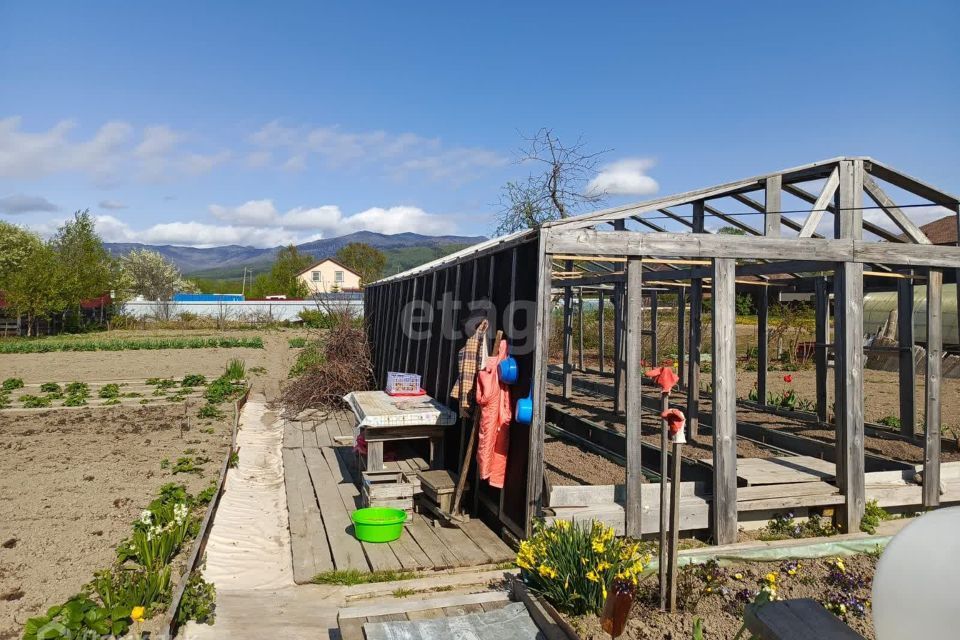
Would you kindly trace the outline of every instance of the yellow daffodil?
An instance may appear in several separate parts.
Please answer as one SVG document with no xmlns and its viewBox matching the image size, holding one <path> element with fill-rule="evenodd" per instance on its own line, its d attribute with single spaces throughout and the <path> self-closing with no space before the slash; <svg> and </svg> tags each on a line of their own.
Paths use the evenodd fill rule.
<svg viewBox="0 0 960 640">
<path fill-rule="evenodd" d="M 604 542 L 601 540 L 594 540 L 591 544 L 592 548 L 595 553 L 604 553 L 606 548 Z"/>
<path fill-rule="evenodd" d="M 733 575 L 734 579 L 738 580 L 742 580 L 743 578 L 743 574 L 738 572 Z"/>
<path fill-rule="evenodd" d="M 767 574 L 766 573 L 765 579 L 767 583 L 771 585 L 775 585 L 777 580 L 777 574 L 772 572 Z"/>
<path fill-rule="evenodd" d="M 132 620 L 138 623 L 144 622 L 145 618 L 145 607 L 141 606 L 136 606 L 132 608 L 130 616 Z"/>
<path fill-rule="evenodd" d="M 590 581 L 592 582 L 599 583 L 600 579 L 598 575 L 595 571 L 592 570 L 587 573 L 585 577 Z"/>
<path fill-rule="evenodd" d="M 553 568 L 545 564 L 541 564 L 538 569 L 539 574 L 543 577 L 550 578 L 555 578 L 557 575 L 557 571 Z"/>
</svg>

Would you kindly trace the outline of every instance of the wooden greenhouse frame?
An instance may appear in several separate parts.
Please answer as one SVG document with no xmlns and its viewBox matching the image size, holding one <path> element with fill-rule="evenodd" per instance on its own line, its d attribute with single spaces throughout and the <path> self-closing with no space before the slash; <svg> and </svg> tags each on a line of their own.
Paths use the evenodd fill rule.
<svg viewBox="0 0 960 640">
<path fill-rule="evenodd" d="M 690 303 L 689 318 L 678 305 L 679 368 L 688 396 L 689 429 L 696 433 L 699 413 L 701 312 L 706 287 L 712 297 L 712 502 L 709 521 L 715 543 L 735 542 L 738 529 L 737 494 L 736 289 L 755 291 L 758 311 L 758 390 L 762 403 L 767 385 L 769 301 L 784 292 L 802 291 L 813 294 L 817 324 L 814 360 L 817 373 L 816 415 L 824 422 L 828 416 L 826 375 L 830 351 L 834 354 L 836 479 L 842 499 L 836 518 L 842 530 L 856 531 L 865 508 L 863 298 L 865 289 L 896 288 L 900 302 L 900 412 L 904 437 L 912 437 L 915 422 L 912 314 L 914 281 L 926 280 L 928 326 L 924 418 L 922 507 L 940 504 L 940 365 L 944 350 L 941 303 L 943 280 L 958 281 L 960 247 L 932 245 L 909 214 L 915 206 L 942 207 L 960 218 L 957 198 L 868 157 L 841 157 L 680 194 L 551 222 L 535 229 L 488 241 L 366 287 L 365 312 L 379 382 L 389 369 L 420 373 L 428 392 L 443 400 L 455 376 L 456 355 L 464 339 L 451 331 L 462 320 L 470 303 L 519 310 L 504 327 L 499 313 L 490 313 L 492 324 L 517 345 L 523 380 L 514 397 L 525 397 L 533 384 L 534 420 L 530 426 L 512 424 L 510 459 L 504 491 L 477 492 L 479 501 L 517 536 L 526 535 L 544 507 L 544 443 L 547 419 L 548 353 L 555 294 L 562 298 L 563 396 L 570 396 L 573 367 L 573 300 L 585 290 L 596 290 L 600 309 L 610 301 L 614 319 L 614 409 L 625 412 L 625 533 L 636 536 L 645 531 L 641 484 L 642 338 L 651 333 L 643 328 L 641 312 L 650 313 L 655 328 L 658 292 L 679 290 Z M 893 233 L 874 220 L 886 216 L 902 233 Z M 448 461 L 457 460 L 458 438 L 450 438 Z M 711 232 L 720 224 L 736 228 L 745 235 Z M 830 293 L 834 301 L 834 337 L 830 342 Z M 417 314 L 416 306 L 445 312 Z M 600 327 L 601 351 L 609 339 Z M 656 329 L 651 346 L 656 360 Z M 823 231 L 832 216 L 832 232 Z"/>
</svg>

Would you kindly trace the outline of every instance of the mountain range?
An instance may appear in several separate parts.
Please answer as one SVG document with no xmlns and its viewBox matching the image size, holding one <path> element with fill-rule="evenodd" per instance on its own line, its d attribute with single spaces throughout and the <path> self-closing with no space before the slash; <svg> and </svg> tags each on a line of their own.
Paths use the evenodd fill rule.
<svg viewBox="0 0 960 640">
<path fill-rule="evenodd" d="M 413 233 L 385 234 L 368 231 L 359 231 L 347 235 L 313 241 L 296 246 L 299 251 L 319 259 L 332 256 L 344 246 L 352 242 L 362 242 L 383 251 L 387 257 L 386 274 L 409 268 L 487 239 L 482 236 L 460 236 L 452 235 L 430 236 Z M 159 253 L 175 264 L 185 276 L 229 279 L 240 278 L 245 268 L 250 268 L 256 273 L 266 271 L 270 266 L 279 247 L 263 248 L 234 245 L 202 248 L 170 245 L 151 245 L 139 243 L 105 243 L 106 248 L 114 255 L 124 255 L 134 249 L 148 249 Z"/>
</svg>

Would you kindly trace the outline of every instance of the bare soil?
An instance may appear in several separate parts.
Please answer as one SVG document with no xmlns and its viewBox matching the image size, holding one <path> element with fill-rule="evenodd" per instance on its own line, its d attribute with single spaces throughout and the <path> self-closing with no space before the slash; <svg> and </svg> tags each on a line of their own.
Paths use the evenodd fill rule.
<svg viewBox="0 0 960 640">
<path fill-rule="evenodd" d="M 623 484 L 625 480 L 625 467 L 577 445 L 546 435 L 544 449 L 545 474 L 553 486 Z"/>
<path fill-rule="evenodd" d="M 115 547 L 130 534 L 131 524 L 167 481 L 185 484 L 192 493 L 200 492 L 216 477 L 229 446 L 233 416 L 230 410 L 222 420 L 201 420 L 195 416 L 202 400 L 192 399 L 185 404 L 72 408 L 0 412 L 0 640 L 19 638 L 25 620 L 76 594 L 98 569 L 108 568 L 115 557 Z M 91 382 L 204 374 L 210 379 L 220 375 L 230 358 L 244 358 L 247 368 L 266 367 L 266 374 L 249 376 L 254 390 L 274 399 L 297 353 L 288 346 L 287 339 L 304 332 L 276 331 L 262 333 L 266 349 L 191 349 L 109 352 L 68 352 L 0 355 L 0 378 L 21 377 L 28 383 L 78 381 Z M 210 460 L 202 464 L 202 474 L 175 474 L 160 465 L 166 459 L 173 463 L 181 456 Z M 200 335 L 200 332 L 166 331 L 148 335 Z M 148 332 L 112 332 L 144 337 Z"/>
<path fill-rule="evenodd" d="M 732 640 L 742 625 L 742 606 L 738 606 L 734 593 L 747 587 L 755 593 L 759 579 L 771 572 L 777 573 L 778 596 L 782 598 L 811 598 L 820 601 L 835 589 L 824 580 L 831 571 L 827 560 L 801 560 L 801 565 L 795 576 L 789 576 L 782 570 L 782 563 L 738 563 L 724 569 L 728 578 L 724 589 L 718 589 L 697 599 L 695 595 L 691 596 L 685 609 L 672 614 L 659 611 L 657 603 L 656 577 L 649 579 L 642 585 L 640 597 L 635 603 L 622 638 L 628 640 L 673 640 L 690 638 L 696 618 L 703 619 L 704 637 L 719 640 Z M 608 640 L 610 636 L 603 631 L 598 616 L 569 617 L 572 625 L 584 640 Z M 876 558 L 868 555 L 843 558 L 846 571 L 862 574 L 872 579 L 876 565 Z M 875 638 L 870 610 L 868 607 L 865 617 L 847 616 L 846 623 L 868 640 Z M 701 593 L 705 583 L 689 573 L 679 580 L 680 588 L 687 587 L 687 592 Z M 860 597 L 870 598 L 870 589 L 868 585 L 857 592 Z M 739 580 L 732 577 L 739 572 L 743 578 Z"/>
</svg>

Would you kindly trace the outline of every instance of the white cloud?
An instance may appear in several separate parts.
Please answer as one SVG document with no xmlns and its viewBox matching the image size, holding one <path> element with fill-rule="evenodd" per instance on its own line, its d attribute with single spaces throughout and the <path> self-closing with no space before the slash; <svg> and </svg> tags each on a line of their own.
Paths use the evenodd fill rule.
<svg viewBox="0 0 960 640">
<path fill-rule="evenodd" d="M 279 220 L 279 215 L 271 200 L 254 200 L 235 207 L 228 207 L 212 203 L 208 208 L 211 214 L 217 219 L 240 225 L 269 225 L 276 224 Z"/>
<path fill-rule="evenodd" d="M 113 210 L 117 210 L 124 209 L 128 208 L 126 204 L 122 202 L 115 200 L 103 200 L 99 202 L 99 207 L 103 209 Z"/>
<path fill-rule="evenodd" d="M 297 172 L 308 169 L 314 159 L 329 169 L 343 169 L 360 166 L 376 166 L 392 177 L 402 177 L 411 173 L 418 173 L 435 180 L 451 180 L 460 183 L 477 177 L 481 172 L 507 164 L 508 159 L 491 150 L 471 147 L 446 147 L 439 138 L 429 138 L 408 132 L 396 134 L 380 130 L 353 132 L 334 126 L 317 127 L 285 125 L 276 120 L 268 123 L 249 137 L 249 142 L 260 150 L 247 155 L 248 162 L 262 167 L 273 159 L 264 154 L 268 151 L 282 151 L 283 159 L 278 166 L 281 170 Z"/>
<path fill-rule="evenodd" d="M 107 121 L 89 138 L 73 135 L 77 124 L 72 120 L 62 120 L 45 131 L 33 132 L 23 130 L 21 117 L 0 118 L 0 178 L 23 179 L 37 179 L 56 174 L 77 173 L 86 176 L 99 186 L 113 186 L 132 178 L 142 181 L 154 182 L 202 174 L 228 161 L 231 156 L 229 150 L 206 154 L 182 149 L 190 137 L 165 125 L 149 125 L 139 131 L 129 123 L 121 121 Z"/>
<path fill-rule="evenodd" d="M 12 194 L 0 198 L 0 213 L 13 215 L 34 212 L 53 212 L 59 210 L 59 207 L 43 197 L 39 196 L 31 196 L 23 194 Z"/>
<path fill-rule="evenodd" d="M 587 193 L 592 194 L 623 195 L 648 195 L 655 194 L 659 189 L 658 183 L 645 173 L 654 166 L 655 160 L 644 158 L 627 158 L 602 167 L 599 173 L 587 185 Z"/>
<path fill-rule="evenodd" d="M 282 218 L 282 225 L 287 228 L 301 230 L 322 230 L 321 233 L 329 233 L 340 225 L 343 217 L 340 208 L 334 205 L 326 205 L 312 208 L 298 207 L 287 212 Z"/>
</svg>

